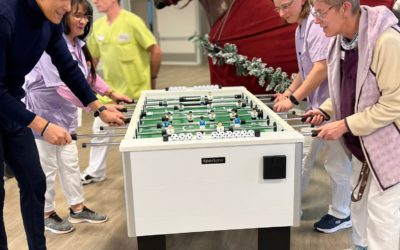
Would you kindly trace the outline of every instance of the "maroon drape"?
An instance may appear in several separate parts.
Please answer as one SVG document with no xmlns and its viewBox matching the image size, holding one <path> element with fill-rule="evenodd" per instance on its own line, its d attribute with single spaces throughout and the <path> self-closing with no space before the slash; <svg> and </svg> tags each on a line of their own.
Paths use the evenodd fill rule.
<svg viewBox="0 0 400 250">
<path fill-rule="evenodd" d="M 297 64 L 295 55 L 294 40 L 294 32 L 297 25 L 286 25 L 274 10 L 274 6 L 271 0 L 236 0 L 221 32 L 221 28 L 224 18 L 220 18 L 213 26 L 209 34 L 211 43 L 216 43 L 222 46 L 226 43 L 234 43 L 238 48 L 238 53 L 247 56 L 250 60 L 254 57 L 260 57 L 262 61 L 275 68 L 280 67 L 290 74 L 297 71 Z M 226 65 L 221 66 L 212 64 L 210 60 L 210 75 L 212 84 L 219 84 L 223 86 L 246 86 L 249 91 L 256 94 L 265 93 L 264 88 L 260 87 L 255 77 L 238 77 L 234 66 Z M 219 32 L 222 33 L 218 40 Z"/>
<path fill-rule="evenodd" d="M 280 67 L 290 75 L 298 70 L 295 53 L 294 36 L 296 25 L 287 25 L 274 10 L 273 2 L 268 0 L 236 0 L 224 25 L 224 17 L 221 17 L 212 27 L 209 35 L 211 43 L 216 43 L 222 46 L 226 43 L 234 43 L 238 48 L 238 53 L 247 56 L 250 60 L 254 57 L 262 58 L 262 61 L 275 68 Z M 234 66 L 226 65 L 221 66 L 212 64 L 211 59 L 209 62 L 211 83 L 226 86 L 244 86 L 250 91 L 255 94 L 265 93 L 265 87 L 259 86 L 258 81 L 255 77 L 240 77 L 236 75 L 236 71 Z M 361 0 L 361 4 L 376 5 L 385 5 L 391 8 L 395 0 Z"/>
<path fill-rule="evenodd" d="M 384 5 L 390 9 L 392 9 L 392 8 L 394 4 L 395 0 L 360 0 L 361 5 L 366 5 L 373 6 Z"/>
</svg>

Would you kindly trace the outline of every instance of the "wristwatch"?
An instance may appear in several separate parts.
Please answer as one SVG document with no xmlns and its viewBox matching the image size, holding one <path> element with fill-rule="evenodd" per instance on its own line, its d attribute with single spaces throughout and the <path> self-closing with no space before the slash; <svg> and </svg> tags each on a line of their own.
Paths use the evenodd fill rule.
<svg viewBox="0 0 400 250">
<path fill-rule="evenodd" d="M 108 110 L 107 109 L 104 105 L 100 107 L 99 106 L 98 111 L 97 109 L 94 113 L 94 117 L 96 117 L 100 115 L 100 113 L 104 111 L 104 110 Z"/>
<path fill-rule="evenodd" d="M 291 102 L 295 105 L 299 105 L 299 103 L 297 99 L 292 95 L 290 95 L 289 98 Z"/>
</svg>

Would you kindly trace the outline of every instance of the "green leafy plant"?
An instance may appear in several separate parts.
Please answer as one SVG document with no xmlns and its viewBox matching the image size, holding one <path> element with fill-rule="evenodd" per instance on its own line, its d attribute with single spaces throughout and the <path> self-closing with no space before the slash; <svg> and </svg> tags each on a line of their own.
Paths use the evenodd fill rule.
<svg viewBox="0 0 400 250">
<path fill-rule="evenodd" d="M 238 54 L 238 50 L 235 44 L 226 43 L 223 47 L 210 43 L 208 36 L 209 35 L 201 36 L 196 35 L 189 38 L 190 41 L 199 43 L 211 59 L 213 64 L 222 66 L 224 64 L 235 66 L 237 76 L 253 76 L 257 78 L 260 86 L 265 87 L 266 92 L 267 91 L 273 90 L 277 92 L 282 93 L 289 87 L 295 76 L 293 73 L 289 79 L 287 72 L 285 72 L 279 67 L 275 69 L 262 62 L 261 58 L 252 58 L 250 61 L 246 56 Z"/>
</svg>

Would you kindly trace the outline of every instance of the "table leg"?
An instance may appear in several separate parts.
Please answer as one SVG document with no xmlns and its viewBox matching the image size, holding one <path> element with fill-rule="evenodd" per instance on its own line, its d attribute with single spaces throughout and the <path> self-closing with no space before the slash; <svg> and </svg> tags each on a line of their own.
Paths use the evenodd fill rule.
<svg viewBox="0 0 400 250">
<path fill-rule="evenodd" d="M 137 239 L 138 246 L 138 250 L 166 250 L 166 236 L 164 235 L 153 235 L 149 236 L 138 236 Z"/>
<path fill-rule="evenodd" d="M 290 250 L 290 227 L 277 227 L 273 228 L 258 228 L 258 250 L 273 250 L 277 249 L 282 250 Z"/>
</svg>

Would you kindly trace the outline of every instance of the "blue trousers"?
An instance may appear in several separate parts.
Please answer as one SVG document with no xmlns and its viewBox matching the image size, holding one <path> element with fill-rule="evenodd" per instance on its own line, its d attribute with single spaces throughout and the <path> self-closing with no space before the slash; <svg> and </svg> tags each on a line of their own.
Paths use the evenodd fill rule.
<svg viewBox="0 0 400 250">
<path fill-rule="evenodd" d="M 20 204 L 23 221 L 29 248 L 31 250 L 38 250 L 46 249 L 46 243 L 44 233 L 44 206 L 46 186 L 46 179 L 41 167 L 38 152 L 31 129 L 19 125 L 6 118 L 0 116 L 0 162 L 3 163 L 3 159 L 14 174 L 20 190 Z M 0 250 L 7 249 L 7 238 L 4 225 L 3 214 L 4 200 L 5 192 L 4 188 L 3 169 L 0 170 L 0 214 Z"/>
</svg>

